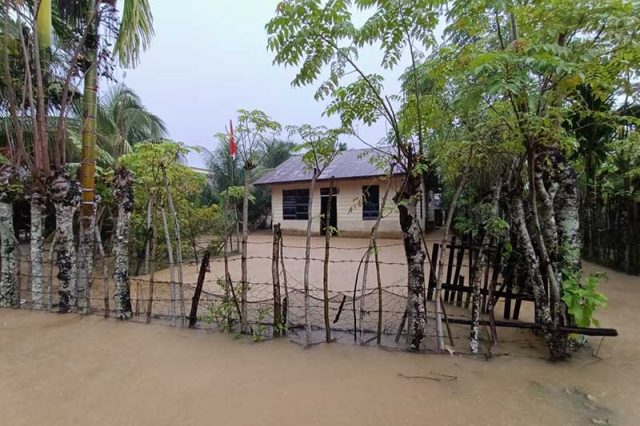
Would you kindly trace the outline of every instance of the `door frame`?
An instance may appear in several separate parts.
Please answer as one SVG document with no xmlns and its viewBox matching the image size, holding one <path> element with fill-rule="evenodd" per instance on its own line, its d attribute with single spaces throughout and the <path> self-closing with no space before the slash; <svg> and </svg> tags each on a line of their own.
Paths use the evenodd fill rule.
<svg viewBox="0 0 640 426">
<path fill-rule="evenodd" d="M 329 226 L 331 226 L 337 229 L 338 228 L 337 205 L 337 200 L 339 192 L 338 188 L 333 187 L 332 196 L 330 197 L 330 192 L 331 188 L 327 187 L 328 188 L 320 188 L 320 215 L 321 213 L 320 222 L 320 235 L 326 235 L 326 224 L 325 215 L 327 208 L 331 208 L 331 218 Z M 331 198 L 331 206 L 328 205 L 328 199 Z"/>
</svg>

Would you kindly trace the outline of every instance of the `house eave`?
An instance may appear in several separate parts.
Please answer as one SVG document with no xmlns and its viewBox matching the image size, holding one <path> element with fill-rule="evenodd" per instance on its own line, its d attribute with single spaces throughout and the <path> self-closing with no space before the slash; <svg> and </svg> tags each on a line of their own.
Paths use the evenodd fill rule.
<svg viewBox="0 0 640 426">
<path fill-rule="evenodd" d="M 289 180 L 285 181 L 265 182 L 258 182 L 254 183 L 254 186 L 271 186 L 280 185 L 297 184 L 310 183 L 312 179 L 306 179 L 302 180 Z M 334 181 L 338 182 L 359 180 L 374 179 L 384 177 L 388 175 L 384 174 L 378 174 L 376 175 L 354 176 L 346 177 L 334 178 Z M 329 182 L 332 178 L 324 178 L 324 177 L 316 180 L 317 183 L 325 182 Z M 394 173 L 392 177 L 400 176 L 404 175 L 404 173 Z"/>
</svg>

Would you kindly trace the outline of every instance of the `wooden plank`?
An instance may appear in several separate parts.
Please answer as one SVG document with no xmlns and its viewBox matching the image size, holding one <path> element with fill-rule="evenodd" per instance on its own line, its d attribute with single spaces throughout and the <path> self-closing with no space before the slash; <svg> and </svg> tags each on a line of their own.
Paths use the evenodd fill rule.
<svg viewBox="0 0 640 426">
<path fill-rule="evenodd" d="M 534 302 L 533 296 L 527 295 L 517 294 L 513 294 L 512 296 L 514 300 L 518 300 L 530 302 Z M 506 291 L 500 291 L 498 290 L 494 292 L 494 297 L 503 298 L 507 295 Z M 472 293 L 472 287 L 468 286 L 461 286 L 461 291 L 468 294 Z M 442 289 L 453 289 L 455 286 L 451 284 L 442 284 Z M 481 295 L 488 295 L 488 289 L 481 289 L 480 291 Z M 460 276 L 461 280 L 465 280 L 465 276 Z"/>
<path fill-rule="evenodd" d="M 502 249 L 502 244 L 499 244 L 495 252 L 492 267 L 492 272 L 491 276 L 490 285 L 493 286 L 494 291 L 496 290 L 498 278 L 501 271 Z M 486 312 L 488 313 L 488 305 L 484 304 L 487 308 Z M 495 304 L 495 301 L 490 301 L 494 304 Z M 487 269 L 488 271 L 488 266 Z"/>
<path fill-rule="evenodd" d="M 461 307 L 463 302 L 464 288 L 464 277 L 459 277 L 461 278 L 457 284 L 457 289 L 456 306 Z"/>
<path fill-rule="evenodd" d="M 490 270 L 489 264 L 484 265 L 480 263 L 480 269 L 477 271 L 482 271 L 482 268 L 484 268 L 483 287 L 483 289 L 488 289 L 489 287 L 489 268 Z M 486 312 L 487 300 L 487 296 L 483 296 L 481 301 L 480 312 Z M 481 262 L 481 258 L 478 258 L 477 262 Z M 486 258 L 488 259 L 489 258 L 489 254 L 487 254 Z"/>
<path fill-rule="evenodd" d="M 206 250 L 203 255 L 198 277 L 195 291 L 192 300 L 192 304 L 189 317 L 189 328 L 194 328 L 196 324 L 197 320 L 197 312 L 206 273 L 209 266 L 209 260 L 210 254 L 209 250 Z"/>
<path fill-rule="evenodd" d="M 446 284 L 452 284 L 458 283 L 464 257 L 464 247 L 459 247 L 459 248 L 456 260 L 456 265 L 453 280 L 452 282 L 447 282 Z M 449 303 L 449 299 L 448 298 L 449 292 L 445 290 L 445 296 L 444 298 L 445 302 Z"/>
<path fill-rule="evenodd" d="M 513 284 L 513 266 L 509 266 L 505 274 L 503 274 L 504 281 L 504 285 L 506 289 L 506 294 L 504 303 L 504 307 L 503 318 L 505 319 L 509 319 L 511 314 L 511 304 Z"/>
<path fill-rule="evenodd" d="M 589 336 L 607 336 L 614 337 L 619 335 L 616 329 L 606 328 L 584 328 L 580 327 L 558 326 L 558 330 L 565 333 L 586 335 Z M 527 322 L 505 321 L 495 321 L 495 326 L 498 327 L 512 328 L 536 330 L 542 329 L 541 325 Z M 449 318 L 450 323 L 455 324 L 470 325 L 472 320 L 464 318 Z M 480 320 L 480 325 L 491 325 L 489 320 Z"/>
<path fill-rule="evenodd" d="M 451 245 L 447 246 L 449 247 L 449 254 L 448 261 L 446 278 L 445 282 L 448 283 L 456 283 L 451 281 L 451 279 L 453 268 L 454 259 L 455 251 L 454 247 L 456 242 L 457 237 L 453 236 Z"/>
<path fill-rule="evenodd" d="M 439 255 L 439 244 L 435 243 L 433 246 L 431 260 L 431 264 L 428 284 L 427 300 L 432 300 L 434 291 L 436 287 L 436 283 L 437 279 L 435 272 L 437 268 Z"/>
<path fill-rule="evenodd" d="M 518 320 L 521 306 L 521 299 L 516 299 L 513 314 L 513 318 L 514 320 Z"/>
<path fill-rule="evenodd" d="M 469 249 L 469 261 L 468 268 L 469 274 L 468 279 L 468 286 L 470 290 L 469 292 L 466 292 L 465 303 L 465 309 L 469 309 L 474 278 L 474 269 L 475 263 L 479 261 L 477 252 L 470 244 Z"/>
</svg>

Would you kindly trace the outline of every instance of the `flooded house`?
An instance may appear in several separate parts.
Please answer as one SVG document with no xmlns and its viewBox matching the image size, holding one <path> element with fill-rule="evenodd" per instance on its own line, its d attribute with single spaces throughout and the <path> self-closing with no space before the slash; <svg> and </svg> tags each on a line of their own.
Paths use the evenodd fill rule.
<svg viewBox="0 0 640 426">
<path fill-rule="evenodd" d="M 317 180 L 313 194 L 310 193 L 311 171 L 303 162 L 301 156 L 293 156 L 276 168 L 259 178 L 254 184 L 258 186 L 268 186 L 271 190 L 271 223 L 280 223 L 282 231 L 291 234 L 306 234 L 307 222 L 310 214 L 314 218 L 312 231 L 314 235 L 324 235 L 327 227 L 325 218 L 329 217 L 331 227 L 336 228 L 340 236 L 367 236 L 378 217 L 382 216 L 378 234 L 382 237 L 396 237 L 401 235 L 397 207 L 393 201 L 393 197 L 401 185 L 403 176 L 399 168 L 389 176 L 389 167 L 373 159 L 373 151 L 369 149 L 344 150 L 328 165 Z M 424 229 L 432 228 L 436 217 L 434 209 L 434 194 L 429 190 L 429 196 L 423 197 L 418 207 L 418 214 Z M 391 184 L 385 206 L 382 205 L 387 184 Z M 312 211 L 308 208 L 312 198 Z"/>
</svg>

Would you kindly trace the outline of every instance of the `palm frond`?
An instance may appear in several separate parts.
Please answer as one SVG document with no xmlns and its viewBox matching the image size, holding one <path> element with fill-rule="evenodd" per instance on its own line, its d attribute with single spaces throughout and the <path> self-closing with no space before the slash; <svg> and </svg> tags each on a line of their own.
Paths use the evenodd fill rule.
<svg viewBox="0 0 640 426">
<path fill-rule="evenodd" d="M 132 67 L 136 66 L 139 60 L 140 52 L 147 49 L 154 34 L 153 25 L 153 18 L 148 0 L 124 0 L 124 4 L 121 21 L 117 38 L 114 47 L 114 52 L 117 56 L 121 64 L 125 67 Z"/>
</svg>

